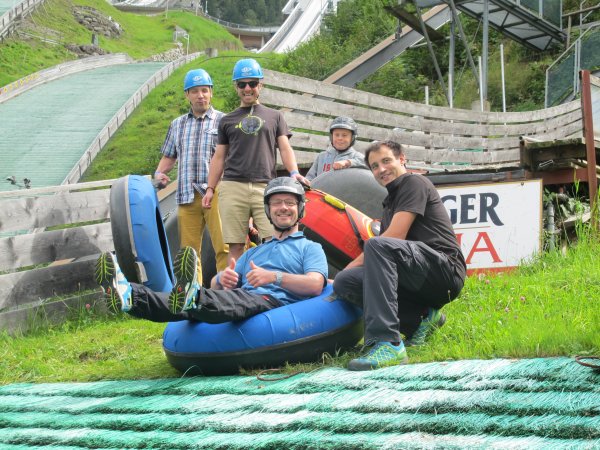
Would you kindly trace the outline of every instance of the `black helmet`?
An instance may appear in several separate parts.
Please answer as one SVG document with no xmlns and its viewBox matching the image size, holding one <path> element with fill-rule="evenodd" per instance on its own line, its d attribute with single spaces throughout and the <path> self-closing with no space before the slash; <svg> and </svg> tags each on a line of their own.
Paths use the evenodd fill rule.
<svg viewBox="0 0 600 450">
<path fill-rule="evenodd" d="M 298 221 L 304 216 L 305 206 L 305 192 L 303 187 L 295 178 L 287 177 L 279 177 L 270 181 L 267 185 L 264 191 L 264 206 L 266 215 L 271 223 L 272 223 L 269 206 L 269 200 L 272 195 L 280 193 L 290 193 L 295 195 L 298 200 Z"/>
<path fill-rule="evenodd" d="M 357 136 L 358 127 L 355 121 L 349 117 L 342 116 L 334 118 L 329 128 L 330 138 L 331 143 L 333 146 L 332 137 L 332 133 L 334 129 L 346 129 L 352 131 L 352 140 L 350 146 L 354 145 L 355 140 Z"/>
</svg>

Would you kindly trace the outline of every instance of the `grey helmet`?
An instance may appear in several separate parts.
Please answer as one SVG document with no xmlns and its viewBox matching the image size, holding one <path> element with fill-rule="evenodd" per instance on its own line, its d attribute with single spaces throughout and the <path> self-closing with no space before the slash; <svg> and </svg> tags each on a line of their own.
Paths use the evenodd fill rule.
<svg viewBox="0 0 600 450">
<path fill-rule="evenodd" d="M 303 187 L 295 178 L 287 177 L 279 177 L 270 181 L 267 185 L 264 191 L 264 206 L 266 215 L 270 222 L 272 223 L 269 205 L 269 200 L 272 195 L 280 193 L 290 193 L 295 195 L 298 200 L 298 221 L 304 216 L 305 208 L 305 192 Z"/>
<path fill-rule="evenodd" d="M 352 118 L 344 116 L 341 116 L 334 118 L 329 128 L 330 137 L 330 141 L 333 146 L 332 133 L 334 129 L 346 129 L 352 131 L 352 140 L 350 146 L 354 145 L 357 135 L 358 127 L 356 123 Z"/>
</svg>

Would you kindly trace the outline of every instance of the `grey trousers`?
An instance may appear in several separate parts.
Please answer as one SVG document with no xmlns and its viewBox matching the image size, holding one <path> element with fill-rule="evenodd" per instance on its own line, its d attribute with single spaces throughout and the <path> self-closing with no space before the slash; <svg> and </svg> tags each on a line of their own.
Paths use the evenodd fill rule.
<svg viewBox="0 0 600 450">
<path fill-rule="evenodd" d="M 197 308 L 175 314 L 169 310 L 169 294 L 156 292 L 141 284 L 131 283 L 133 304 L 132 308 L 128 313 L 133 316 L 156 322 L 171 322 L 189 320 L 211 323 L 221 323 L 231 321 L 241 320 L 272 309 L 282 306 L 281 302 L 271 296 L 254 294 L 238 288 L 230 290 L 214 290 L 201 287 L 198 293 Z"/>
<path fill-rule="evenodd" d="M 363 308 L 365 329 L 365 343 L 369 344 L 376 341 L 397 342 L 401 340 L 401 333 L 410 338 L 418 326 L 429 307 L 438 309 L 458 296 L 464 284 L 464 278 L 456 274 L 452 262 L 444 255 L 419 242 L 375 236 L 364 243 L 364 265 L 339 272 L 334 280 L 334 291 L 338 296 Z"/>
</svg>

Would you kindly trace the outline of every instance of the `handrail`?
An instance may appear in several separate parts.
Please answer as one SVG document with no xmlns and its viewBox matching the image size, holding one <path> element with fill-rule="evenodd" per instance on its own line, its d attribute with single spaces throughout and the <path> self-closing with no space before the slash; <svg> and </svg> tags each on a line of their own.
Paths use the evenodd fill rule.
<svg viewBox="0 0 600 450">
<path fill-rule="evenodd" d="M 0 18 L 0 41 L 3 40 L 6 35 L 8 35 L 14 26 L 16 18 L 23 16 L 28 13 L 32 11 L 37 5 L 42 3 L 46 0 L 22 0 L 19 4 L 15 5 L 12 9 L 4 13 Z"/>
<path fill-rule="evenodd" d="M 555 105 L 555 102 L 550 103 L 549 95 L 550 91 L 550 78 L 552 73 L 552 69 L 560 63 L 564 61 L 573 54 L 574 56 L 574 63 L 572 81 L 572 88 L 568 94 L 561 96 L 563 100 L 571 95 L 577 94 L 580 90 L 579 70 L 584 69 L 594 69 L 587 67 L 581 67 L 581 56 L 582 44 L 589 34 L 596 32 L 600 32 L 600 24 L 596 24 L 586 30 L 560 55 L 550 64 L 546 70 L 545 97 L 545 108 Z"/>
</svg>

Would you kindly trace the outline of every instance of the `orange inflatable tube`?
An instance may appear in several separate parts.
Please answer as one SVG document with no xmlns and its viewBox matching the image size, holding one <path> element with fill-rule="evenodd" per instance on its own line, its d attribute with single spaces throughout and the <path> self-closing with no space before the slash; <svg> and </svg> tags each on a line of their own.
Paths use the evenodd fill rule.
<svg viewBox="0 0 600 450">
<path fill-rule="evenodd" d="M 307 189 L 305 194 L 306 198 L 305 215 L 300 222 L 306 236 L 310 239 L 320 243 L 323 247 L 330 265 L 339 270 L 343 269 L 348 263 L 361 254 L 364 241 L 379 233 L 379 222 L 372 219 L 355 208 L 327 193 L 314 189 Z"/>
</svg>

